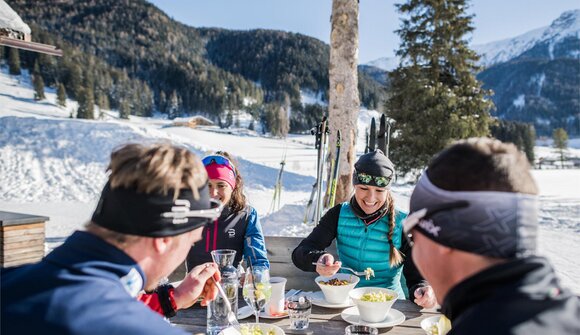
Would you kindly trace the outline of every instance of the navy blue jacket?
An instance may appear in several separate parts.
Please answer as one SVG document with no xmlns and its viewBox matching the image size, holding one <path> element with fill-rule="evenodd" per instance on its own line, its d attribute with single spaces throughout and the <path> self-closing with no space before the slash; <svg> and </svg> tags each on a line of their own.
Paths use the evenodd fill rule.
<svg viewBox="0 0 580 335">
<path fill-rule="evenodd" d="M 143 271 L 134 260 L 122 251 L 92 234 L 85 232 L 75 232 L 63 244 L 48 255 L 40 263 L 2 270 L 0 275 L 1 291 L 1 323 L 0 334 L 5 335 L 41 334 L 45 335 L 88 334 L 126 335 L 131 334 L 187 334 L 181 330 L 170 325 L 159 315 L 134 298 L 143 288 L 145 277 Z"/>
</svg>

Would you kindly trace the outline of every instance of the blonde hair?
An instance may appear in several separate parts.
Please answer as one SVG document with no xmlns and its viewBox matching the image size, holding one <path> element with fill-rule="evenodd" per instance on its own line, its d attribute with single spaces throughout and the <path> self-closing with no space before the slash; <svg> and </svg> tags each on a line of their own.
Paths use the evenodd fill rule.
<svg viewBox="0 0 580 335">
<path fill-rule="evenodd" d="M 389 230 L 387 236 L 390 247 L 389 258 L 389 265 L 392 267 L 399 265 L 403 262 L 403 256 L 401 252 L 395 247 L 392 239 L 395 228 L 395 210 L 394 199 L 390 190 L 387 190 L 387 194 L 388 210 L 387 208 L 388 222 Z"/>
<path fill-rule="evenodd" d="M 113 151 L 111 155 L 111 160 L 107 169 L 109 173 L 109 181 L 111 189 L 120 188 L 134 188 L 137 192 L 146 194 L 155 193 L 168 194 L 170 190 L 174 191 L 173 198 L 177 199 L 180 189 L 190 188 L 195 199 L 199 199 L 199 188 L 207 182 L 207 173 L 199 158 L 187 149 L 166 143 L 160 143 L 147 145 L 141 144 L 127 144 Z M 141 236 L 119 233 L 100 226 L 91 221 L 85 225 L 86 230 L 122 249 L 140 240 Z"/>
<path fill-rule="evenodd" d="M 116 150 L 111 155 L 111 161 L 107 170 L 110 171 L 109 182 L 112 189 L 119 187 L 128 188 L 135 188 L 137 192 L 146 194 L 155 193 L 168 194 L 170 190 L 174 191 L 174 200 L 179 196 L 179 190 L 183 188 L 189 188 L 193 193 L 195 199 L 199 199 L 198 189 L 207 182 L 207 173 L 199 158 L 187 149 L 166 143 L 149 145 L 135 144 L 127 144 Z"/>
</svg>

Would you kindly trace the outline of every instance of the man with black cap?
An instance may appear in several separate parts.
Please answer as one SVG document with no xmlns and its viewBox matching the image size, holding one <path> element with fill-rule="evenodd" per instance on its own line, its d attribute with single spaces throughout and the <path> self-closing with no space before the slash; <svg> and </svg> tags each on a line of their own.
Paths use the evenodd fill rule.
<svg viewBox="0 0 580 335">
<path fill-rule="evenodd" d="M 442 311 L 452 324 L 451 334 L 580 334 L 580 304 L 578 298 L 561 286 L 548 260 L 535 255 L 538 223 L 538 190 L 532 177 L 527 159 L 514 145 L 487 138 L 474 138 L 457 142 L 437 155 L 420 178 L 411 197 L 410 214 L 403 225 L 412 248 L 412 257 L 420 271 L 432 286 Z"/>
<path fill-rule="evenodd" d="M 206 172 L 200 160 L 188 150 L 167 144 L 144 145 L 129 144 L 113 152 L 108 169 L 110 173 L 91 221 L 86 226 L 86 231 L 77 231 L 39 263 L 3 270 L 1 277 L 1 334 L 185 334 L 181 329 L 171 326 L 159 315 L 134 298 L 143 290 L 150 291 L 155 289 L 160 279 L 169 275 L 185 258 L 192 244 L 199 240 L 204 225 L 219 216 L 221 208 L 211 209 Z M 164 310 L 188 307 L 201 297 L 203 306 L 214 299 L 217 293 L 212 281 L 220 281 L 216 264 L 206 263 L 193 269 L 181 285 L 176 290 L 159 292 L 162 301 L 173 301 L 176 306 L 163 306 Z"/>
</svg>

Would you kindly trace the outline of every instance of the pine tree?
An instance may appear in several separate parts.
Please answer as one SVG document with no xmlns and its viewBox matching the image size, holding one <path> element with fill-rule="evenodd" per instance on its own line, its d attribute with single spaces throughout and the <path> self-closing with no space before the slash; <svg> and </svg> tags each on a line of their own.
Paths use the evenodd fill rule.
<svg viewBox="0 0 580 335">
<path fill-rule="evenodd" d="M 565 150 L 567 149 L 568 145 L 568 135 L 566 131 L 562 128 L 558 128 L 553 131 L 553 141 L 554 141 L 553 145 L 558 151 L 560 155 L 561 167 L 563 167 L 564 160 L 565 156 Z"/>
<path fill-rule="evenodd" d="M 61 106 L 66 107 L 66 90 L 63 83 L 58 83 L 57 88 L 57 104 Z"/>
<path fill-rule="evenodd" d="M 76 99 L 80 99 L 79 95 L 82 89 L 82 71 L 79 65 L 77 64 L 73 64 L 70 73 L 69 86 L 70 90 L 69 91 L 72 95 L 72 97 Z"/>
<path fill-rule="evenodd" d="M 79 105 L 77 113 L 77 118 L 82 119 L 94 119 L 94 95 L 92 87 L 87 87 L 79 89 L 79 100 L 78 98 Z"/>
<path fill-rule="evenodd" d="M 46 98 L 44 92 L 44 81 L 40 72 L 38 61 L 35 61 L 33 71 L 33 76 L 32 76 L 34 91 L 35 91 L 34 95 L 34 99 L 38 101 L 39 100 L 43 100 Z"/>
<path fill-rule="evenodd" d="M 166 113 L 167 111 L 167 100 L 166 95 L 164 91 L 161 91 L 159 95 L 158 110 L 161 113 Z"/>
<path fill-rule="evenodd" d="M 179 99 L 175 90 L 174 90 L 171 95 L 169 99 L 168 110 L 167 109 L 169 119 L 173 119 L 177 117 L 179 115 L 179 111 L 180 107 Z"/>
<path fill-rule="evenodd" d="M 535 141 L 535 127 L 531 124 L 507 120 L 499 119 L 494 121 L 490 128 L 491 135 L 495 138 L 504 142 L 514 143 L 519 149 L 525 153 L 528 160 L 532 165 L 535 159 L 534 151 Z"/>
<path fill-rule="evenodd" d="M 78 96 L 77 98 L 78 106 L 76 112 L 76 118 L 81 119 L 87 119 L 86 112 L 85 104 L 84 100 L 85 96 L 83 87 L 80 87 L 77 92 Z"/>
<path fill-rule="evenodd" d="M 129 119 L 129 117 L 131 114 L 131 110 L 130 105 L 127 99 L 123 99 L 120 101 L 119 108 L 119 117 L 123 119 Z"/>
<path fill-rule="evenodd" d="M 21 74 L 20 63 L 20 59 L 19 50 L 15 48 L 10 48 L 9 51 L 9 57 L 8 61 L 9 65 L 9 73 L 12 75 L 19 75 Z"/>
<path fill-rule="evenodd" d="M 484 90 L 474 76 L 478 69 L 476 63 L 478 56 L 468 46 L 465 36 L 473 31 L 472 16 L 464 14 L 467 8 L 466 0 L 409 0 L 405 3 L 397 5 L 399 12 L 404 15 L 401 27 L 397 32 L 402 41 L 397 54 L 401 59 L 401 63 L 396 70 L 391 73 L 391 91 L 384 106 L 388 116 L 395 120 L 394 130 L 399 135 L 392 140 L 392 157 L 401 172 L 408 172 L 425 166 L 433 155 L 454 139 L 488 135 L 491 119 L 488 113 L 494 104 L 485 97 L 492 93 Z"/>
</svg>

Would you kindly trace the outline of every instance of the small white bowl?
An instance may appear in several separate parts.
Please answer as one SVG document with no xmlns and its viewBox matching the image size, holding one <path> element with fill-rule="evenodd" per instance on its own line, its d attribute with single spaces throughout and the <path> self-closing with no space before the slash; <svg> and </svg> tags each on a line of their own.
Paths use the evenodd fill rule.
<svg viewBox="0 0 580 335">
<path fill-rule="evenodd" d="M 243 327 L 258 327 L 264 334 L 268 334 L 269 332 L 273 331 L 275 335 L 283 335 L 285 334 L 283 330 L 279 327 L 275 325 L 270 324 L 256 323 L 245 323 L 240 326 Z M 241 333 L 239 330 L 232 326 L 223 330 L 218 334 L 221 335 L 240 335 Z"/>
<path fill-rule="evenodd" d="M 421 328 L 425 331 L 425 333 L 429 335 L 433 335 L 433 333 L 431 331 L 432 326 L 437 324 L 439 320 L 440 316 L 432 316 L 422 320 L 420 324 Z"/>
<path fill-rule="evenodd" d="M 398 298 L 397 292 L 389 289 L 376 287 L 365 287 L 352 290 L 349 294 L 350 297 L 356 305 L 359 311 L 359 314 L 362 320 L 368 322 L 375 323 L 383 321 L 387 316 L 393 304 Z M 372 292 L 378 292 L 381 291 L 393 296 L 393 299 L 385 302 L 378 302 L 362 301 L 361 298 L 364 294 Z"/>
<path fill-rule="evenodd" d="M 357 285 L 360 280 L 360 278 L 356 276 L 348 274 L 340 273 L 335 274 L 335 275 L 328 277 L 319 276 L 315 278 L 315 282 L 320 288 L 327 302 L 333 304 L 338 304 L 345 303 L 349 296 L 349 292 Z M 346 280 L 350 282 L 349 284 L 345 285 L 335 286 L 331 285 L 321 284 L 320 281 L 328 281 L 335 278 L 341 280 Z"/>
</svg>

